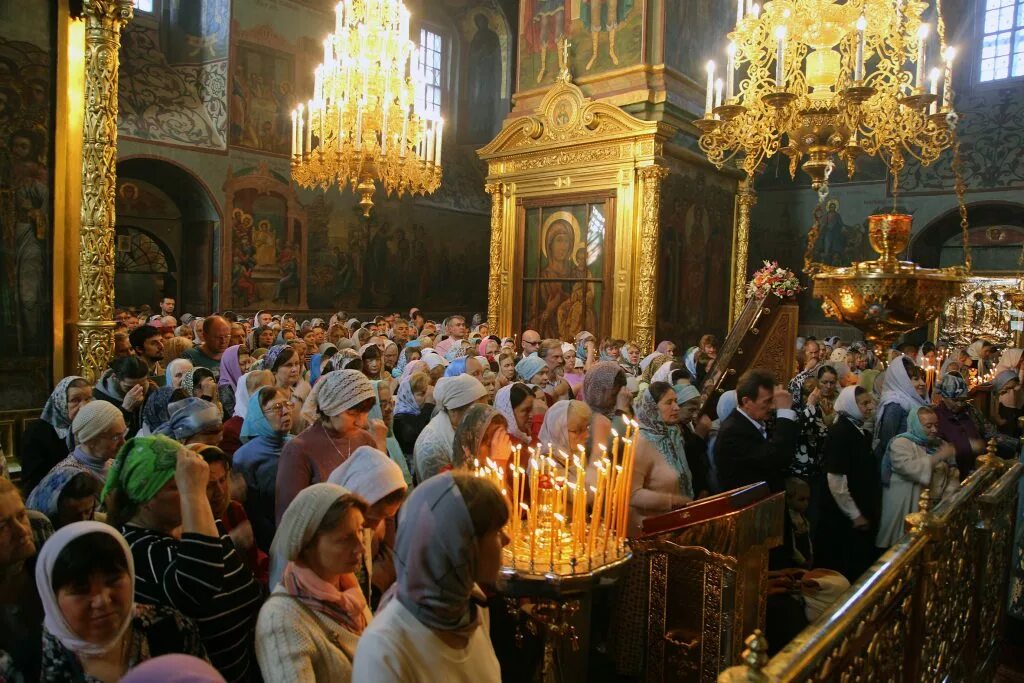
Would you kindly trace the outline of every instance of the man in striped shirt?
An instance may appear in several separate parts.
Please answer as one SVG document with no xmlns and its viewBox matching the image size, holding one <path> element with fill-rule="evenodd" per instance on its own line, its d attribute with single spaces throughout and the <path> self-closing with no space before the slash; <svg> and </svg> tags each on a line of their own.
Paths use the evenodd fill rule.
<svg viewBox="0 0 1024 683">
<path fill-rule="evenodd" d="M 114 483 L 108 482 L 110 521 L 121 530 L 132 551 L 136 573 L 135 595 L 137 602 L 172 607 L 196 623 L 211 662 L 228 681 L 259 681 L 260 677 L 254 654 L 254 628 L 263 597 L 262 589 L 240 557 L 222 525 L 215 519 L 206 494 L 209 466 L 196 452 L 162 436 L 136 438 L 123 448 L 111 473 Z"/>
</svg>

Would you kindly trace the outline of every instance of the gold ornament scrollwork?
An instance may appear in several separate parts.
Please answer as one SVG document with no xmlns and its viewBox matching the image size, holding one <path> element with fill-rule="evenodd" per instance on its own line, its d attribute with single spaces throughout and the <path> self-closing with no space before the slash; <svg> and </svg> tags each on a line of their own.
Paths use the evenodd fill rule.
<svg viewBox="0 0 1024 683">
<path fill-rule="evenodd" d="M 504 222 L 503 208 L 504 196 L 504 183 L 487 183 L 484 190 L 491 195 L 492 200 L 491 221 L 490 226 L 491 230 L 489 254 L 488 320 L 488 326 L 490 330 L 497 330 L 500 318 L 502 253 Z"/>
<path fill-rule="evenodd" d="M 117 103 L 120 32 L 133 15 L 132 0 L 83 0 L 82 11 L 85 27 L 85 103 L 82 156 L 82 198 L 79 255 L 78 320 L 76 324 L 77 349 L 77 372 L 91 381 L 97 379 L 112 351 L 115 260 L 115 205 L 117 138 Z"/>
<path fill-rule="evenodd" d="M 757 200 L 756 193 L 754 189 L 752 179 L 749 177 L 740 182 L 737 197 L 737 216 L 734 240 L 734 261 L 733 265 L 734 279 L 734 290 L 731 323 L 735 323 L 746 302 L 747 268 L 751 211 Z"/>
<path fill-rule="evenodd" d="M 668 174 L 668 169 L 660 166 L 649 166 L 639 170 L 638 174 L 641 185 L 641 210 L 639 276 L 637 283 L 633 332 L 633 337 L 645 354 L 654 348 L 654 330 L 658 257 L 657 259 L 661 189 L 661 182 Z"/>
</svg>

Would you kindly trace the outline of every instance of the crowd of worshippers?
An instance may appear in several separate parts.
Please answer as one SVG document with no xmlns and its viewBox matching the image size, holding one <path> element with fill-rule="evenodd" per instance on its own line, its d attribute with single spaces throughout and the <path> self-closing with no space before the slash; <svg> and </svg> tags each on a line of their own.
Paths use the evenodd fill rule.
<svg viewBox="0 0 1024 683">
<path fill-rule="evenodd" d="M 175 317 L 171 299 L 152 317 L 119 310 L 116 353 L 94 386 L 77 375 L 62 379 L 21 441 L 18 480 L 0 479 L 0 680 L 124 681 L 175 680 L 216 681 L 529 681 L 543 662 L 543 649 L 519 632 L 496 588 L 510 509 L 501 488 L 469 473 L 474 460 L 529 470 L 529 445 L 552 444 L 554 454 L 612 445 L 630 418 L 639 422 L 629 520 L 631 537 L 647 517 L 663 514 L 704 496 L 762 481 L 786 495 L 785 542 L 771 554 L 768 636 L 775 651 L 832 602 L 903 534 L 903 517 L 916 509 L 922 486 L 938 498 L 953 492 L 993 436 L 1012 454 L 1019 435 L 1021 349 L 995 350 L 987 341 L 949 351 L 930 388 L 923 368 L 937 365 L 936 348 L 903 346 L 882 366 L 864 344 L 800 339 L 797 373 L 786 388 L 763 370 L 748 371 L 722 396 L 702 396 L 716 361 L 718 340 L 709 334 L 682 352 L 668 340 L 643 359 L 636 344 L 581 332 L 571 340 L 544 339 L 534 330 L 499 339 L 482 322 L 455 315 L 435 324 L 417 310 L 363 321 L 340 314 L 301 322 L 286 312 Z M 623 629 L 643 630 L 647 614 L 636 590 L 612 592 L 591 623 L 592 650 L 608 657 L 619 675 L 637 676 L 644 657 Z M 972 405 L 971 370 L 991 380 L 995 409 L 985 416 Z"/>
</svg>

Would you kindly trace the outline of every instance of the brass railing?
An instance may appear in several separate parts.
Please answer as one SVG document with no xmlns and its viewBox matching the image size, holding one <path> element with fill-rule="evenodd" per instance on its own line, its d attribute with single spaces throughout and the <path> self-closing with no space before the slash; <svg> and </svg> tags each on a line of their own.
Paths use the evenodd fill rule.
<svg viewBox="0 0 1024 683">
<path fill-rule="evenodd" d="M 997 459 L 993 442 L 987 454 L 978 458 L 979 466 L 954 495 L 931 507 L 927 488 L 922 493 L 920 511 L 907 517 L 908 536 L 885 553 L 843 596 L 769 661 L 765 638 L 759 631 L 747 639 L 741 664 L 720 674 L 719 683 L 742 681 L 784 682 L 809 681 L 992 681 L 1007 596 L 1008 574 L 1014 535 L 1018 481 L 1024 471 L 1024 465 Z"/>
</svg>

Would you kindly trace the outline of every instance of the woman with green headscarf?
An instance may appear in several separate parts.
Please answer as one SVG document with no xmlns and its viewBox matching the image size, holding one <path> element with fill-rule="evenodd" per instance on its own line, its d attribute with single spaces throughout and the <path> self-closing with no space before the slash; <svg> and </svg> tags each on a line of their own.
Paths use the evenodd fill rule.
<svg viewBox="0 0 1024 683">
<path fill-rule="evenodd" d="M 388 456 L 400 467 L 407 486 L 412 487 L 413 479 L 408 463 L 394 432 L 393 425 L 394 404 L 390 380 L 371 380 L 376 398 L 367 418 L 383 421 L 387 428 L 386 443 Z"/>
<path fill-rule="evenodd" d="M 908 413 L 908 429 L 891 440 L 882 461 L 881 477 L 883 486 L 881 519 L 876 544 L 879 548 L 888 548 L 905 536 L 904 522 L 906 515 L 917 511 L 922 487 L 930 487 L 933 501 L 939 501 L 946 493 L 954 491 L 959 481 L 956 466 L 956 452 L 954 446 L 939 439 L 939 420 L 934 409 L 928 406 L 920 406 Z"/>
<path fill-rule="evenodd" d="M 175 608 L 198 625 L 201 638 L 213 664 L 228 681 L 247 681 L 255 674 L 253 633 L 262 598 L 261 589 L 222 527 L 215 520 L 206 492 L 209 475 L 209 464 L 196 452 L 163 435 L 130 439 L 121 449 L 108 475 L 103 495 L 107 505 L 109 523 L 120 530 L 132 551 L 136 572 L 135 595 L 137 602 Z"/>
</svg>

